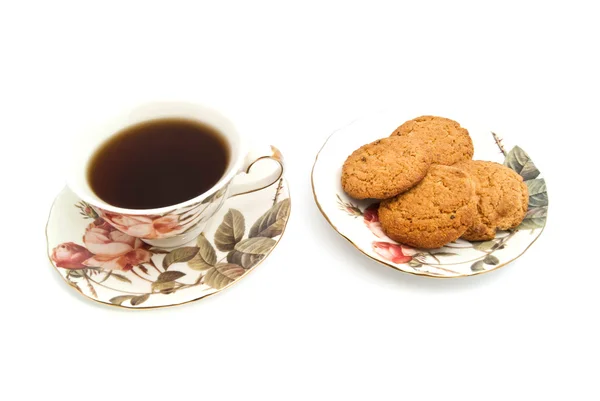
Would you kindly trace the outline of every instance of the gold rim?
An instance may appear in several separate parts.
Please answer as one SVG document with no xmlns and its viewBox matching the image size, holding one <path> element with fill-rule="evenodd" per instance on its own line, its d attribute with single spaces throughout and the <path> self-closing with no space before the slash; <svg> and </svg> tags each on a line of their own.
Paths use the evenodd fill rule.
<svg viewBox="0 0 600 401">
<path fill-rule="evenodd" d="M 523 255 L 537 240 L 541 235 L 545 228 L 546 224 L 544 225 L 539 233 L 533 241 L 518 255 L 507 262 L 493 267 L 493 268 L 467 274 L 463 274 L 452 276 L 446 276 L 436 275 L 425 272 L 409 271 L 375 258 L 367 253 L 357 245 L 348 237 L 341 232 L 332 222 L 319 203 L 315 189 L 314 182 L 314 176 L 315 168 L 319 158 L 319 156 L 329 141 L 337 132 L 358 120 L 353 120 L 353 121 L 341 128 L 331 133 L 317 153 L 311 172 L 311 184 L 314 200 L 319 210 L 325 219 L 336 232 L 350 243 L 353 247 L 372 260 L 381 264 L 402 272 L 405 273 L 423 277 L 427 277 L 443 279 L 449 279 L 476 276 L 494 271 L 511 263 Z"/>
<path fill-rule="evenodd" d="M 274 245 L 269 252 L 265 255 L 263 259 L 240 277 L 223 288 L 209 294 L 203 295 L 197 298 L 183 302 L 157 306 L 142 306 L 138 307 L 114 304 L 96 299 L 83 293 L 73 287 L 70 283 L 59 271 L 50 258 L 49 253 L 50 247 L 48 235 L 48 229 L 50 218 L 57 200 L 61 193 L 55 198 L 50 209 L 45 229 L 46 245 L 46 255 L 50 264 L 68 286 L 85 298 L 93 301 L 99 304 L 129 310 L 141 310 L 162 309 L 191 303 L 219 293 L 240 281 L 265 261 L 277 246 L 285 233 L 292 212 L 291 201 L 291 194 L 287 180 L 284 177 L 280 176 L 286 186 L 288 194 L 288 199 L 290 199 L 290 212 L 286 221 L 281 234 Z M 64 191 L 64 187 L 60 192 Z"/>
</svg>

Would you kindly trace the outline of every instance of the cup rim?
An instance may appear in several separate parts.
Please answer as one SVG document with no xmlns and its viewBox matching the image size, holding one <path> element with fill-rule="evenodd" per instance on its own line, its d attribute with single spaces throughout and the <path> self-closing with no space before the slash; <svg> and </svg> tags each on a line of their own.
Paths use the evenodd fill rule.
<svg viewBox="0 0 600 401">
<path fill-rule="evenodd" d="M 94 207 L 98 207 L 104 211 L 121 214 L 132 215 L 163 215 L 169 212 L 195 204 L 203 200 L 212 195 L 230 183 L 241 170 L 247 153 L 247 141 L 241 136 L 237 132 L 236 128 L 230 120 L 219 112 L 211 108 L 201 104 L 182 101 L 175 102 L 148 102 L 138 105 L 140 108 L 148 105 L 169 103 L 172 104 L 185 104 L 189 106 L 194 106 L 219 116 L 230 124 L 238 137 L 237 145 L 228 140 L 229 147 L 237 146 L 238 150 L 238 156 L 236 160 L 230 161 L 230 165 L 223 175 L 210 189 L 195 197 L 179 203 L 156 208 L 146 209 L 136 209 L 124 208 L 111 205 L 101 199 L 97 196 L 92 196 L 88 195 L 87 191 L 80 190 L 74 182 L 73 173 L 69 174 L 67 180 L 67 186 L 83 201 Z M 116 133 L 116 132 L 103 139 L 102 143 Z"/>
</svg>

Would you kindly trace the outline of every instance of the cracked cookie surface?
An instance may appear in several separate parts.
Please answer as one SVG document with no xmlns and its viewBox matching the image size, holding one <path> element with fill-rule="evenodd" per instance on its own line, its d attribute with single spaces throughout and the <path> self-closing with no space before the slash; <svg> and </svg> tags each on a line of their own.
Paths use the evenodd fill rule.
<svg viewBox="0 0 600 401">
<path fill-rule="evenodd" d="M 473 159 L 474 149 L 472 141 L 466 128 L 461 127 L 459 123 L 453 120 L 446 118 L 434 116 L 421 116 L 414 119 L 407 121 L 398 127 L 391 136 L 412 137 L 420 138 L 429 149 L 432 156 L 432 164 L 452 165 L 460 161 Z"/>
<path fill-rule="evenodd" d="M 426 177 L 418 184 L 410 190 L 391 199 L 382 201 L 379 210 L 379 218 L 385 233 L 391 238 L 401 243 L 421 248 L 438 248 L 461 237 L 468 228 L 472 226 L 476 210 L 475 183 L 465 171 L 454 167 L 439 165 L 432 165 Z"/>
<path fill-rule="evenodd" d="M 348 157 L 343 166 L 341 179 L 342 187 L 347 194 L 357 199 L 373 198 L 378 199 L 390 198 L 411 188 L 424 178 L 431 164 L 431 157 L 422 145 L 422 141 L 418 138 L 398 137 L 387 137 L 363 146 L 356 150 Z"/>
<path fill-rule="evenodd" d="M 523 220 L 528 208 L 528 189 L 521 176 L 506 166 L 497 163 L 486 161 L 469 161 L 456 164 L 455 167 L 462 169 L 472 176 L 476 184 L 476 194 L 478 198 L 477 211 L 473 225 L 463 234 L 461 238 L 471 241 L 491 240 L 495 237 L 497 229 L 505 230 L 517 227 Z"/>
</svg>

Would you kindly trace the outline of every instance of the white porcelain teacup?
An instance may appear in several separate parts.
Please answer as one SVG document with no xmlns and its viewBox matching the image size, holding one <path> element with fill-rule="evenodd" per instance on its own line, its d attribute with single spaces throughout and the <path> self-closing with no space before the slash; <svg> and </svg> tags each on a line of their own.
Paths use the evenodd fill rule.
<svg viewBox="0 0 600 401">
<path fill-rule="evenodd" d="M 192 240 L 200 234 L 209 220 L 221 207 L 228 197 L 234 196 L 263 189 L 277 181 L 283 175 L 283 162 L 280 152 L 272 146 L 266 146 L 262 149 L 249 149 L 247 140 L 239 134 L 232 122 L 216 111 L 201 105 L 183 102 L 155 102 L 142 105 L 112 118 L 80 135 L 74 150 L 72 164 L 70 168 L 67 184 L 82 200 L 86 202 L 107 222 L 120 231 L 143 240 L 150 245 L 169 248 L 181 245 Z M 223 136 L 230 148 L 230 160 L 221 179 L 210 189 L 198 196 L 180 203 L 153 209 L 127 209 L 113 206 L 105 202 L 96 195 L 89 184 L 87 176 L 88 165 L 96 150 L 110 137 L 130 126 L 150 120 L 173 117 L 196 120 L 216 128 Z M 276 166 L 270 166 L 250 171 L 256 162 L 265 159 L 271 159 L 277 162 Z"/>
</svg>

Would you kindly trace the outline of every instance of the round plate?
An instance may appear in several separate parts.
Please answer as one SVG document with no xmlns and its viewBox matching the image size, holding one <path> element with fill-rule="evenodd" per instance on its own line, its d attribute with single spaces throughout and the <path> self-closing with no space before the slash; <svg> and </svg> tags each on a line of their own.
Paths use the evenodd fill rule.
<svg viewBox="0 0 600 401">
<path fill-rule="evenodd" d="M 474 159 L 503 163 L 521 175 L 528 186 L 530 195 L 528 211 L 525 220 L 515 231 L 499 231 L 494 240 L 482 242 L 471 242 L 460 239 L 436 250 L 414 249 L 387 238 L 381 228 L 377 214 L 377 200 L 354 200 L 343 192 L 341 185 L 341 169 L 346 158 L 357 148 L 376 139 L 389 136 L 403 122 L 414 117 L 395 112 L 382 112 L 356 121 L 336 131 L 329 137 L 316 157 L 312 172 L 312 185 L 315 202 L 323 215 L 333 228 L 356 248 L 370 258 L 398 270 L 413 274 L 442 278 L 464 277 L 489 272 L 505 265 L 522 255 L 540 235 L 545 225 L 548 206 L 548 196 L 544 179 L 526 152 L 518 146 L 504 142 L 500 135 L 482 127 L 462 121 L 461 125 L 469 130 L 475 149 Z"/>
<path fill-rule="evenodd" d="M 91 208 L 66 187 L 58 196 L 52 207 L 46 230 L 49 259 L 53 265 L 69 286 L 90 299 L 115 306 L 131 308 L 153 308 L 177 305 L 193 301 L 217 293 L 238 281 L 265 259 L 278 243 L 285 229 L 290 211 L 290 199 L 286 181 L 282 177 L 278 182 L 267 188 L 254 192 L 230 198 L 210 221 L 204 232 L 194 242 L 173 250 L 150 247 L 139 240 L 117 231 L 99 218 Z M 86 241 L 95 241 L 104 244 L 105 254 L 96 256 L 86 249 Z M 118 270 L 110 270 L 105 267 L 89 267 L 89 260 L 101 260 L 104 266 L 123 266 Z M 113 259 L 116 263 L 104 263 Z"/>
</svg>

